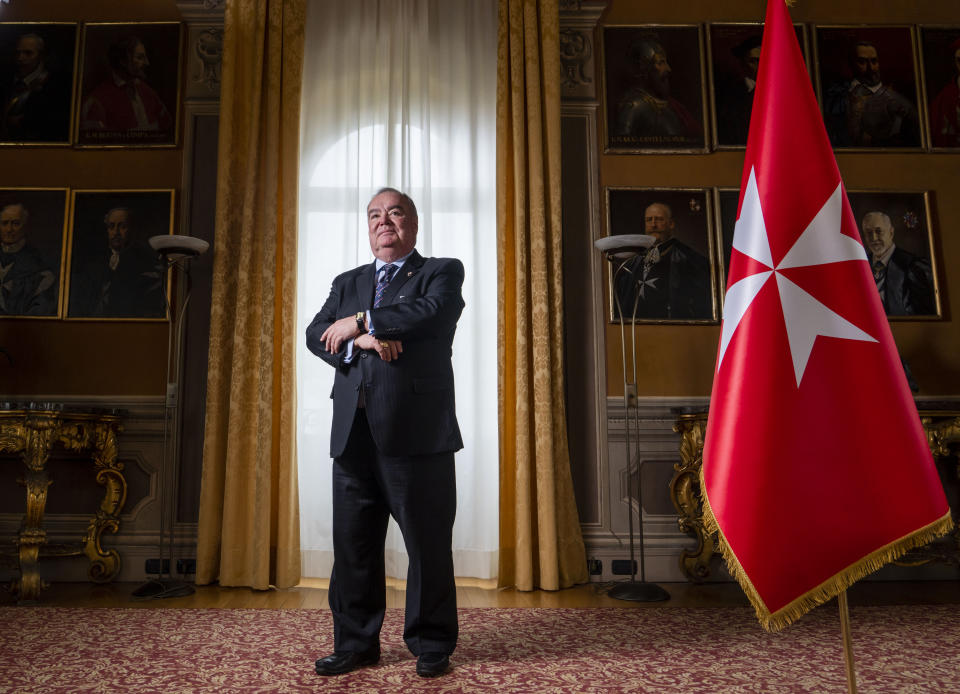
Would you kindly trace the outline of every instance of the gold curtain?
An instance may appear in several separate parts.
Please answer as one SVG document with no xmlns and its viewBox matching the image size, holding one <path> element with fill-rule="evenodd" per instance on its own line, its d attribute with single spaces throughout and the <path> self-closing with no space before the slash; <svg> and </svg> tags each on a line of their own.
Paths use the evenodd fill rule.
<svg viewBox="0 0 960 694">
<path fill-rule="evenodd" d="M 197 582 L 259 588 L 294 586 L 300 579 L 299 517 L 295 449 L 295 367 L 294 336 L 301 333 L 295 326 L 297 185 L 299 116 L 306 0 L 231 0 L 226 5 L 219 138 L 218 177 L 206 419 L 198 540 Z"/>
<path fill-rule="evenodd" d="M 564 396 L 563 313 L 561 261 L 561 210 L 559 10 L 557 0 L 501 0 L 499 12 L 497 121 L 498 350 L 502 357 L 498 384 L 500 428 L 500 551 L 499 584 L 524 590 L 565 588 L 588 580 L 585 553 L 573 491 L 567 438 Z"/>
</svg>

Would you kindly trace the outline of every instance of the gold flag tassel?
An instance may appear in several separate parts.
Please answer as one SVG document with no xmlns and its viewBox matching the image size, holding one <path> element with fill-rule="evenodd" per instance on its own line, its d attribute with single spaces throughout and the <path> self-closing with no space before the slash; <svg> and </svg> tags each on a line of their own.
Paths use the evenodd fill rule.
<svg viewBox="0 0 960 694">
<path fill-rule="evenodd" d="M 762 627 L 771 632 L 779 631 L 801 617 L 805 613 L 837 596 L 862 578 L 876 571 L 886 564 L 895 560 L 910 550 L 924 545 L 951 532 L 954 526 L 950 510 L 941 518 L 919 529 L 872 552 L 775 612 L 771 613 L 752 584 L 719 528 L 708 499 L 703 471 L 701 466 L 700 481 L 705 533 L 716 533 L 718 539 L 717 548 L 722 554 L 729 572 L 740 585 L 754 608 Z"/>
</svg>

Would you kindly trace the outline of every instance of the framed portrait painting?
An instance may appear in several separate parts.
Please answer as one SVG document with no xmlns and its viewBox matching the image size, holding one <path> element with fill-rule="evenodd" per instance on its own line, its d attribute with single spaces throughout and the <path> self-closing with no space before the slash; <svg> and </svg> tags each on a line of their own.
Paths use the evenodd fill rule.
<svg viewBox="0 0 960 694">
<path fill-rule="evenodd" d="M 921 60 L 923 92 L 927 115 L 927 122 L 931 149 L 960 149 L 960 26 L 950 27 L 921 26 L 920 31 Z"/>
<path fill-rule="evenodd" d="M 608 187 L 606 193 L 608 234 L 645 234 L 654 237 L 654 245 L 614 266 L 610 280 L 611 321 L 620 322 L 621 312 L 625 319 L 638 322 L 679 323 L 711 323 L 717 321 L 712 238 L 710 233 L 712 213 L 706 189 L 650 188 L 630 188 Z"/>
<path fill-rule="evenodd" d="M 76 145 L 90 147 L 129 146 L 174 146 L 177 141 L 178 109 L 180 90 L 181 25 L 178 21 L 128 24 L 108 23 L 89 23 L 84 25 L 78 115 L 76 119 Z"/>
<path fill-rule="evenodd" d="M 816 75 L 821 107 L 828 135 L 834 148 L 869 150 L 891 150 L 920 149 L 923 143 L 919 104 L 919 83 L 914 48 L 914 31 L 910 26 L 815 26 Z"/>
<path fill-rule="evenodd" d="M 940 319 L 942 315 L 937 276 L 937 261 L 931 221 L 930 193 L 924 192 L 850 191 L 848 196 L 887 317 L 894 320 Z"/>
<path fill-rule="evenodd" d="M 172 190 L 77 190 L 73 193 L 66 317 L 72 319 L 164 319 L 167 314 L 168 299 L 166 277 L 167 265 L 148 244 L 148 239 L 152 236 L 172 233 L 174 194 Z"/>
<path fill-rule="evenodd" d="M 745 148 L 746 144 L 759 64 L 763 25 L 759 23 L 716 23 L 709 25 L 707 33 L 708 70 L 710 81 L 710 100 L 713 115 L 712 124 L 713 145 L 719 149 Z M 793 24 L 805 60 L 807 59 L 805 25 Z"/>
<path fill-rule="evenodd" d="M 702 51 L 701 29 L 699 25 L 647 25 L 643 26 L 607 26 L 602 31 L 606 152 L 706 152 L 705 85 Z"/>
<path fill-rule="evenodd" d="M 936 272 L 929 192 L 849 191 L 848 197 L 887 317 L 896 320 L 937 319 L 942 317 Z M 716 188 L 715 193 L 718 221 L 718 244 L 720 251 L 721 286 L 725 285 L 725 277 L 730 261 L 740 192 L 738 188 Z"/>
<path fill-rule="evenodd" d="M 78 25 L 74 23 L 13 23 L 1 22 L 0 30 L 0 144 L 68 145 L 70 141 L 78 34 Z"/>
<path fill-rule="evenodd" d="M 730 265 L 740 192 L 739 188 L 721 187 L 714 190 L 717 213 L 717 244 L 719 251 L 718 273 L 721 289 L 725 289 L 727 273 Z M 725 294 L 721 290 L 721 297 Z"/>
<path fill-rule="evenodd" d="M 63 279 L 64 240 L 66 228 L 68 193 L 67 188 L 0 188 L 0 317 L 58 318 L 60 314 Z"/>
</svg>

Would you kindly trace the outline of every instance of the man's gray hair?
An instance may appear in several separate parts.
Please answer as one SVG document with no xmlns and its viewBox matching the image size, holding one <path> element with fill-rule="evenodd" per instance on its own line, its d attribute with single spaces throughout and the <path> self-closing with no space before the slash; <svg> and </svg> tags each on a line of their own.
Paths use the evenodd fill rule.
<svg viewBox="0 0 960 694">
<path fill-rule="evenodd" d="M 659 206 L 663 207 L 666 211 L 669 219 L 673 219 L 673 213 L 672 208 L 669 204 L 660 201 L 656 201 L 649 204 L 645 209 L 645 211 L 651 207 L 655 206 Z"/>
<path fill-rule="evenodd" d="M 23 203 L 19 202 L 13 202 L 15 203 L 10 203 L 0 206 L 0 215 L 9 208 L 16 207 L 20 208 L 21 225 L 26 226 L 29 216 L 29 211 Z"/>
<path fill-rule="evenodd" d="M 111 214 L 116 211 L 124 211 L 127 216 L 127 221 L 128 225 L 131 225 L 133 221 L 133 215 L 132 211 L 129 207 L 119 206 L 109 209 L 104 216 L 103 220 L 106 225 L 108 223 L 108 219 Z"/>
<path fill-rule="evenodd" d="M 886 212 L 879 210 L 871 210 L 864 214 L 861 220 L 861 227 L 865 222 L 866 218 L 871 215 L 877 215 L 882 217 L 886 219 L 887 224 L 890 228 L 894 228 L 893 224 L 892 219 Z"/>
<path fill-rule="evenodd" d="M 405 193 L 392 187 L 382 187 L 371 196 L 367 206 L 369 209 L 369 205 L 378 195 L 385 193 L 392 193 L 399 195 L 404 204 L 408 207 L 413 216 L 414 220 L 418 222 L 418 214 L 416 206 L 411 197 Z"/>
<path fill-rule="evenodd" d="M 27 33 L 19 36 L 18 41 L 25 39 L 30 39 L 34 41 L 38 44 L 38 51 L 42 59 L 46 57 L 46 46 L 44 38 L 35 33 Z"/>
</svg>

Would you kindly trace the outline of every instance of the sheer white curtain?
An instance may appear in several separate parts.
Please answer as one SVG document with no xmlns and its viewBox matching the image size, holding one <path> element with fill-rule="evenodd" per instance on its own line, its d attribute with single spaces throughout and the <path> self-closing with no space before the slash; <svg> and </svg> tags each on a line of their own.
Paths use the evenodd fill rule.
<svg viewBox="0 0 960 694">
<path fill-rule="evenodd" d="M 374 191 L 388 185 L 411 194 L 420 215 L 417 249 L 425 256 L 450 256 L 462 259 L 467 273 L 463 293 L 466 305 L 453 343 L 457 409 L 465 446 L 456 456 L 458 505 L 454 536 L 455 575 L 488 578 L 496 577 L 498 545 L 498 466 L 496 366 L 495 133 L 497 38 L 497 0 L 315 0 L 309 6 L 306 33 L 301 137 L 300 228 L 298 264 L 298 326 L 304 329 L 327 296 L 333 276 L 372 260 L 363 211 Z M 329 440 L 333 370 L 306 350 L 302 336 L 298 343 L 298 448 L 303 576 L 327 577 L 332 566 L 331 507 Z M 407 561 L 398 527 L 391 521 L 387 542 L 387 575 L 405 578 Z"/>
</svg>

